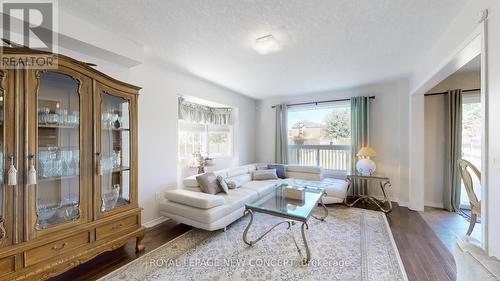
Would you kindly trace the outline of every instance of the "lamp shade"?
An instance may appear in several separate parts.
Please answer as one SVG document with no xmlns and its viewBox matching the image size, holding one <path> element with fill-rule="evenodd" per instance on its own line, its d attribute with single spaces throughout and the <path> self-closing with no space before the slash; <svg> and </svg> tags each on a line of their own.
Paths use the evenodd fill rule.
<svg viewBox="0 0 500 281">
<path fill-rule="evenodd" d="M 376 156 L 376 152 L 373 148 L 369 147 L 362 147 L 357 154 L 358 157 L 372 157 Z"/>
</svg>

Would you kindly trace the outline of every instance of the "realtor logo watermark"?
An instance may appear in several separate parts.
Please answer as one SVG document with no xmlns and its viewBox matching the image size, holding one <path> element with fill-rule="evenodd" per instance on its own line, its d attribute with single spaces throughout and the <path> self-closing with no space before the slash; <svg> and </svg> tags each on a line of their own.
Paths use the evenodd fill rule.
<svg viewBox="0 0 500 281">
<path fill-rule="evenodd" d="M 58 26 L 57 1 L 12 1 L 2 0 L 0 4 L 1 21 L 2 27 L 0 28 L 3 47 L 22 47 L 29 48 L 33 50 L 46 52 L 42 53 L 30 52 L 35 54 L 13 54 L 9 52 L 5 52 L 3 48 L 0 52 L 0 67 L 5 69 L 24 68 L 44 69 L 57 68 L 57 36 Z"/>
</svg>

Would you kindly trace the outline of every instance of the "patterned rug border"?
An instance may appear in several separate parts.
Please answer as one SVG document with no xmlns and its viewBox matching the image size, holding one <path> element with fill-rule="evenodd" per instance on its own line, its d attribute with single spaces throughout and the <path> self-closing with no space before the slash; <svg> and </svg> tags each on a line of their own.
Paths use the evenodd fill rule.
<svg viewBox="0 0 500 281">
<path fill-rule="evenodd" d="M 384 214 L 384 219 L 388 233 L 389 233 L 391 243 L 396 253 L 397 258 L 399 266 L 403 275 L 404 280 L 407 281 L 409 280 L 403 263 L 397 245 L 393 236 L 392 229 L 391 231 L 389 223 L 387 219 L 387 215 Z"/>
<path fill-rule="evenodd" d="M 96 280 L 99 281 L 105 281 L 105 279 L 133 264 L 140 262 L 142 259 L 147 257 L 164 248 L 169 246 L 170 244 L 196 230 L 193 226 L 193 228 L 180 235 L 149 252 L 122 266 L 112 271 Z M 389 235 L 390 240 L 397 257 L 398 265 L 402 273 L 404 280 L 407 281 L 409 280 L 403 263 L 396 243 L 395 242 L 394 237 L 387 218 L 386 214 L 373 210 L 361 209 L 368 212 L 383 214 L 383 216 L 387 232 Z M 198 245 L 213 236 L 222 231 L 222 230 L 211 231 L 211 235 L 207 235 L 205 239 L 200 240 L 197 244 Z M 189 250 L 185 250 L 181 255 L 187 252 Z M 245 216 L 242 217 L 235 221 L 235 222 L 239 220 Z M 354 206 L 350 208 L 355 208 Z M 359 207 L 355 209 L 360 209 Z"/>
</svg>

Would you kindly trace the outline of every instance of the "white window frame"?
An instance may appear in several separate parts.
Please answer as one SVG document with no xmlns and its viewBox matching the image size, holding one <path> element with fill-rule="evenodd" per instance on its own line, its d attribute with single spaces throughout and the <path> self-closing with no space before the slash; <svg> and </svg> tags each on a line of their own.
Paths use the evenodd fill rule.
<svg viewBox="0 0 500 281">
<path fill-rule="evenodd" d="M 318 155 L 313 164 L 306 164 L 309 165 L 314 165 L 320 167 L 319 151 L 322 148 L 332 148 L 333 151 L 336 148 L 340 148 L 336 150 L 351 152 L 352 142 L 352 134 L 351 136 L 351 143 L 347 145 L 302 145 L 288 144 L 287 152 L 289 155 L 289 160 L 291 156 L 290 153 L 292 148 L 301 148 L 311 150 L 318 150 L 317 155 Z M 292 112 L 305 111 L 323 108 L 349 108 L 351 111 L 351 105 L 349 101 L 333 101 L 333 102 L 311 105 L 305 105 L 289 106 L 287 115 Z M 328 174 L 335 175 L 349 173 L 351 164 L 350 166 L 351 159 L 348 159 L 346 166 L 346 170 L 340 170 L 322 167 Z M 289 138 L 289 131 L 287 127 L 287 135 Z M 298 163 L 294 165 L 303 165 L 302 163 Z"/>
<path fill-rule="evenodd" d="M 179 142 L 179 136 L 181 131 L 188 132 L 202 132 L 202 146 L 201 150 L 202 154 L 206 154 L 209 158 L 216 159 L 220 159 L 231 158 L 234 156 L 233 145 L 233 125 L 220 125 L 228 128 L 228 130 L 209 130 L 209 124 L 199 124 L 187 122 L 180 120 L 179 119 L 178 140 Z M 208 136 L 209 132 L 226 132 L 229 134 L 228 141 L 228 153 L 211 153 L 209 150 L 209 140 Z M 186 127 L 190 125 L 195 126 L 204 126 L 203 131 L 189 130 L 182 130 L 182 124 L 186 124 Z M 188 160 L 192 158 L 192 155 L 181 155 L 179 152 L 179 160 Z M 178 152 L 180 147 L 178 146 Z"/>
</svg>

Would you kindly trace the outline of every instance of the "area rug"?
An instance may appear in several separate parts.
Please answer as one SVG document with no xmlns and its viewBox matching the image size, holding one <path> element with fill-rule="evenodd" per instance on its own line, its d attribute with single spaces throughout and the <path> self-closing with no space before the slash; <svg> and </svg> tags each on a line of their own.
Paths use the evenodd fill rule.
<svg viewBox="0 0 500 281">
<path fill-rule="evenodd" d="M 362 209 L 339 207 L 329 207 L 329 215 L 324 222 L 311 218 L 306 233 L 312 257 L 308 265 L 303 265 L 294 238 L 303 249 L 300 231 L 300 224 L 296 224 L 290 231 L 285 224 L 279 226 L 253 246 L 247 246 L 242 240 L 242 234 L 249 221 L 249 216 L 244 217 L 229 226 L 225 232 L 219 231 L 211 232 L 198 229 L 193 229 L 104 277 L 100 280 L 271 280 L 383 280 L 391 281 L 408 280 L 384 213 Z M 254 239 L 273 225 L 283 219 L 263 214 L 256 214 L 248 238 Z"/>
</svg>

